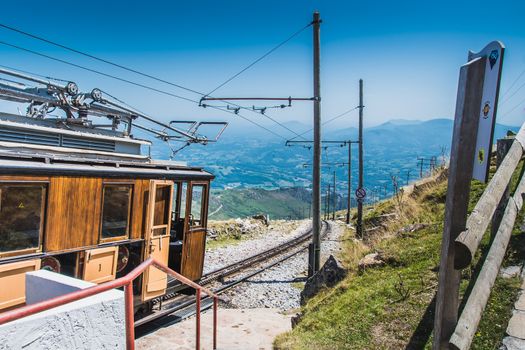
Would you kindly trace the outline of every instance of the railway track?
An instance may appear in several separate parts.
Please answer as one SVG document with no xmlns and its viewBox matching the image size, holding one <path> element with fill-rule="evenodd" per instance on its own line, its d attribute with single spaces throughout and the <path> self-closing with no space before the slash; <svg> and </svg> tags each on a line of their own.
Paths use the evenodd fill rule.
<svg viewBox="0 0 525 350">
<path fill-rule="evenodd" d="M 216 294 L 221 294 L 256 275 L 283 262 L 304 251 L 308 246 L 306 243 L 312 238 L 312 228 L 309 231 L 276 247 L 267 250 L 213 271 L 203 276 L 198 284 L 209 288 L 215 282 L 220 281 L 221 285 L 211 289 Z M 155 312 L 140 319 L 135 322 L 136 327 L 139 327 L 137 335 L 146 334 L 158 327 L 179 322 L 195 314 L 195 297 L 191 296 L 179 296 L 161 300 L 159 300 L 160 306 L 160 310 L 156 310 Z M 208 309 L 212 304 L 211 298 L 204 296 L 201 300 L 201 310 Z M 231 277 L 247 270 L 251 270 L 243 275 L 228 282 L 224 283 L 223 280 L 226 277 Z M 323 237 L 329 230 L 330 224 L 323 220 L 321 230 Z M 164 318 L 161 324 L 154 321 Z M 266 262 L 272 260 L 270 263 L 259 266 Z"/>
</svg>

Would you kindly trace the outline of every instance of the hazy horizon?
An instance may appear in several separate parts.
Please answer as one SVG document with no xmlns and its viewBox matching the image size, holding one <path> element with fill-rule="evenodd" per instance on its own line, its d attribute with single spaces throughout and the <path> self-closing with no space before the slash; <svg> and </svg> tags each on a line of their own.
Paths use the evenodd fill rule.
<svg viewBox="0 0 525 350">
<path fill-rule="evenodd" d="M 520 125 L 525 118 L 525 88 L 525 37 L 520 16 L 525 12 L 525 3 L 514 1 L 496 5 L 488 1 L 443 2 L 428 4 L 412 1 L 400 3 L 383 2 L 379 4 L 339 2 L 300 1 L 248 3 L 239 1 L 188 3 L 158 2 L 156 7 L 139 1 L 117 2 L 95 2 L 91 6 L 106 11 L 73 11 L 68 2 L 57 1 L 52 8 L 44 2 L 31 2 L 31 10 L 21 17 L 18 3 L 6 3 L 0 17 L 2 23 L 199 91 L 207 93 L 290 35 L 310 22 L 314 10 L 319 9 L 322 18 L 321 39 L 322 117 L 325 121 L 357 105 L 358 79 L 364 79 L 365 127 L 375 126 L 392 119 L 423 120 L 454 117 L 459 67 L 465 63 L 468 50 L 479 51 L 491 40 L 501 40 L 506 46 L 498 120 L 501 124 Z M 155 93 L 2 45 L 0 47 L 3 58 L 2 65 L 77 82 L 83 92 L 98 87 L 161 120 L 228 120 L 233 126 L 267 133 L 233 115 Z M 306 28 L 302 33 L 216 92 L 215 96 L 288 96 L 311 97 L 312 59 L 311 28 Z M 200 96 L 134 74 L 1 28 L 2 41 L 23 47 L 197 100 Z M 298 122 L 311 126 L 312 107 L 310 102 L 297 102 L 290 108 L 269 110 L 268 115 L 281 122 Z M 259 114 L 245 111 L 244 116 L 287 138 L 295 135 Z M 330 123 L 330 127 L 343 128 L 357 125 L 357 111 Z M 40 23 L 42 18 L 60 18 L 44 26 Z M 246 102 L 245 106 L 251 107 L 254 102 Z"/>
</svg>

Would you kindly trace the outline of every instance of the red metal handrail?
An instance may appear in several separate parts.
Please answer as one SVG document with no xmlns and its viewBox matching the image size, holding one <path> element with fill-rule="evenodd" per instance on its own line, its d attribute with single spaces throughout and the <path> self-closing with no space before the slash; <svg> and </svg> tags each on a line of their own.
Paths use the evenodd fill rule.
<svg viewBox="0 0 525 350">
<path fill-rule="evenodd" d="M 5 312 L 0 314 L 0 325 L 13 321 L 72 302 L 104 292 L 115 288 L 124 287 L 125 301 L 126 335 L 126 346 L 128 350 L 134 350 L 134 322 L 133 289 L 132 282 L 144 272 L 147 267 L 153 266 L 170 275 L 182 283 L 192 288 L 196 289 L 196 349 L 200 349 L 200 300 L 202 291 L 213 298 L 213 349 L 217 349 L 217 322 L 218 296 L 209 290 L 203 287 L 174 271 L 165 265 L 150 257 L 139 265 L 125 276 L 105 283 L 63 295 L 37 303 L 25 306 Z"/>
</svg>

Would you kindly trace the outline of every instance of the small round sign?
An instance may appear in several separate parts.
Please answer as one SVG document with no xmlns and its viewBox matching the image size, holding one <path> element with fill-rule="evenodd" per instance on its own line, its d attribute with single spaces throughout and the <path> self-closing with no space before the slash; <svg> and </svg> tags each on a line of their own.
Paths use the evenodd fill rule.
<svg viewBox="0 0 525 350">
<path fill-rule="evenodd" d="M 355 192 L 356 197 L 359 199 L 364 199 L 366 196 L 366 192 L 364 188 L 358 188 Z"/>
</svg>

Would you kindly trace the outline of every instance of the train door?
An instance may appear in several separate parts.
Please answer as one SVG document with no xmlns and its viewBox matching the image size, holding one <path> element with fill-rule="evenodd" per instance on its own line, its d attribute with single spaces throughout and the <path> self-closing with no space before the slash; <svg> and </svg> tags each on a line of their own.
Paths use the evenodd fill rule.
<svg viewBox="0 0 525 350">
<path fill-rule="evenodd" d="M 173 191 L 173 182 L 169 181 L 153 180 L 150 183 L 147 219 L 144 258 L 153 257 L 157 260 L 167 265 L 168 261 L 170 240 L 171 210 Z M 167 274 L 154 267 L 150 267 L 145 271 L 143 285 L 142 296 L 144 301 L 157 297 L 165 293 L 167 285 Z"/>
<path fill-rule="evenodd" d="M 186 277 L 192 280 L 199 280 L 202 276 L 206 238 L 207 213 L 208 207 L 208 193 L 209 187 L 208 183 L 196 182 L 190 182 L 187 189 L 187 195 L 185 217 L 185 231 L 183 245 L 181 273 Z"/>
</svg>

